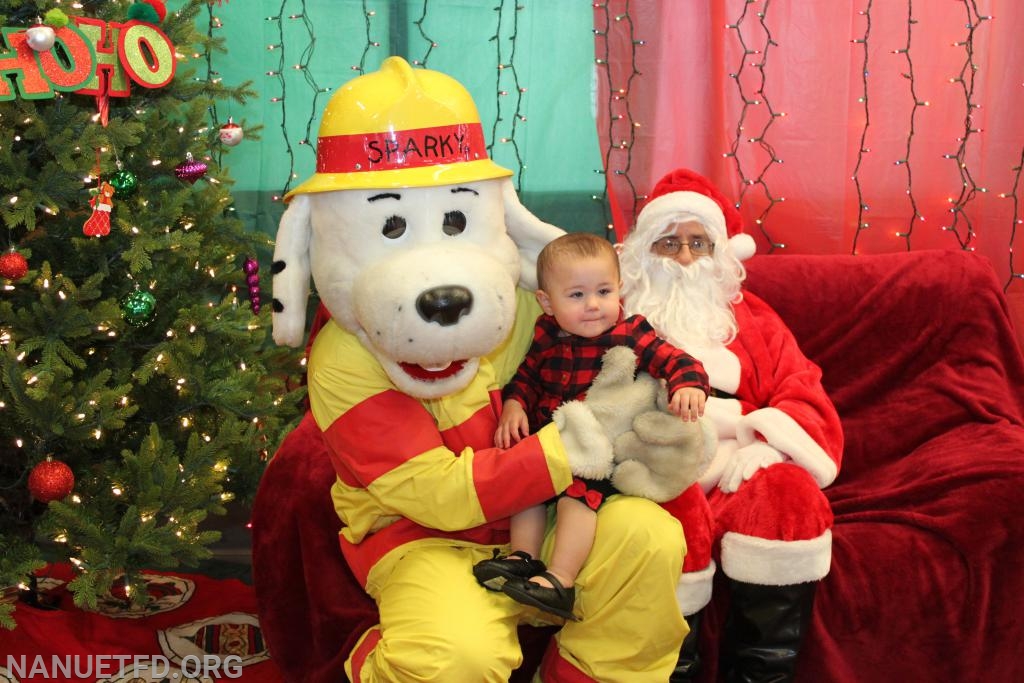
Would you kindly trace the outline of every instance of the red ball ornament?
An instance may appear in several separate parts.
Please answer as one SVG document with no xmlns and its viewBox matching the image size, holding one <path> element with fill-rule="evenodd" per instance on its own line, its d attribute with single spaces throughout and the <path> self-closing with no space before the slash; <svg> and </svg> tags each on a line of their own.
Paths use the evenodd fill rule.
<svg viewBox="0 0 1024 683">
<path fill-rule="evenodd" d="M 11 281 L 15 281 L 20 279 L 25 276 L 28 270 L 28 263 L 24 256 L 12 247 L 9 251 L 0 255 L 0 276 Z"/>
<path fill-rule="evenodd" d="M 75 479 L 71 468 L 63 462 L 49 458 L 37 464 L 31 471 L 28 478 L 28 488 L 33 498 L 44 503 L 65 498 L 70 494 L 74 487 Z"/>
<path fill-rule="evenodd" d="M 186 161 L 176 166 L 175 171 L 176 176 L 181 180 L 193 184 L 207 173 L 207 164 L 195 161 L 191 153 L 186 153 Z"/>
</svg>

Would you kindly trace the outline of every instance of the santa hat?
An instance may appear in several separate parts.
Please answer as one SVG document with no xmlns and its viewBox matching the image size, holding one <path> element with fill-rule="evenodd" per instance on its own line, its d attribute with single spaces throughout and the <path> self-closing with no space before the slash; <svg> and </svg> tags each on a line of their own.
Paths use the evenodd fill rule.
<svg viewBox="0 0 1024 683">
<path fill-rule="evenodd" d="M 756 250 L 756 244 L 751 236 L 743 232 L 742 217 L 734 205 L 705 177 L 689 169 L 676 169 L 659 180 L 649 195 L 648 201 L 638 215 L 634 232 L 636 237 L 647 243 L 652 243 L 664 235 L 667 227 L 674 223 L 695 220 L 703 225 L 716 248 L 721 248 L 727 244 L 734 256 L 740 260 L 745 260 L 753 256 Z"/>
</svg>

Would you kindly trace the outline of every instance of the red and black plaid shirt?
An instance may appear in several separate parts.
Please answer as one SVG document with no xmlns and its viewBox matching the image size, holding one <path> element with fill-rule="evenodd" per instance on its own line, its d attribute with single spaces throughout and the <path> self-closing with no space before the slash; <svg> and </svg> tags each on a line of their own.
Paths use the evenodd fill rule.
<svg viewBox="0 0 1024 683">
<path fill-rule="evenodd" d="M 658 337 L 643 315 L 635 315 L 622 320 L 604 333 L 594 338 L 586 338 L 566 333 L 560 329 L 553 316 L 541 315 L 536 323 L 532 345 L 515 375 L 503 391 L 503 399 L 515 399 L 523 406 L 533 431 L 550 421 L 553 411 L 565 401 L 582 399 L 600 369 L 603 352 L 614 346 L 623 345 L 633 349 L 638 359 L 638 369 L 667 381 L 669 396 L 681 388 L 696 387 L 709 393 L 709 381 L 701 362 Z"/>
</svg>

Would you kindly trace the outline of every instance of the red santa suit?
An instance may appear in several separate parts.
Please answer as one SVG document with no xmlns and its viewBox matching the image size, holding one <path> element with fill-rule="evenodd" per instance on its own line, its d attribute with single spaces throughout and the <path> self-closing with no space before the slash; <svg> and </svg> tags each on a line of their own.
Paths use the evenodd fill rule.
<svg viewBox="0 0 1024 683">
<path fill-rule="evenodd" d="M 704 364 L 716 394 L 709 399 L 705 414 L 715 422 L 719 436 L 719 451 L 702 481 L 665 506 L 684 524 L 688 548 L 679 595 L 682 611 L 689 615 L 704 606 L 709 599 L 713 572 L 712 555 L 719 545 L 722 570 L 733 579 L 755 584 L 782 585 L 815 581 L 826 576 L 830 568 L 832 511 L 821 489 L 834 481 L 840 464 L 843 438 L 839 419 L 820 382 L 821 371 L 803 355 L 789 329 L 769 306 L 747 291 L 742 301 L 734 305 L 738 328 L 737 338 L 726 347 L 693 352 Z M 779 460 L 769 467 L 759 467 L 730 494 L 718 487 L 729 463 L 746 448 L 762 450 L 761 457 Z"/>
<path fill-rule="evenodd" d="M 682 614 L 691 615 L 709 603 L 716 556 L 728 578 L 753 585 L 785 586 L 821 580 L 830 568 L 832 511 L 821 489 L 835 480 L 841 460 L 843 438 L 839 418 L 821 383 L 821 371 L 803 355 L 788 327 L 766 303 L 747 291 L 729 301 L 727 292 L 738 291 L 744 272 L 740 262 L 754 253 L 753 239 L 743 233 L 739 213 L 706 178 L 682 168 L 667 175 L 651 190 L 650 199 L 638 215 L 636 227 L 620 248 L 627 312 L 645 314 L 659 333 L 703 362 L 713 390 L 704 414 L 716 424 L 719 440 L 718 453 L 699 483 L 665 505 L 683 524 L 688 549 L 678 593 Z M 712 252 L 679 269 L 698 267 L 693 281 L 687 283 L 687 275 L 664 269 L 666 258 L 652 254 L 652 244 L 691 220 L 701 224 L 714 246 Z M 731 309 L 735 319 L 735 337 L 726 343 L 721 329 L 704 329 L 702 333 L 674 332 L 673 327 L 687 327 L 686 319 L 716 287 L 701 291 L 697 281 L 709 282 L 717 271 L 720 284 L 730 272 L 735 291 L 722 284 L 723 298 L 717 304 L 719 312 Z M 699 315 L 712 318 L 705 307 Z"/>
</svg>

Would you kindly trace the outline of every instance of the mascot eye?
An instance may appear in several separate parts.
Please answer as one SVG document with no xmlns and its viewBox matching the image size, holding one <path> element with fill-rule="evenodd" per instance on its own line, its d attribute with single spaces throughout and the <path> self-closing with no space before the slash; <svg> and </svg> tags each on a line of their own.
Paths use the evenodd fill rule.
<svg viewBox="0 0 1024 683">
<path fill-rule="evenodd" d="M 463 233 L 466 227 L 466 216 L 460 211 L 450 211 L 445 214 L 443 226 L 443 230 L 445 234 L 454 236 Z"/>
<path fill-rule="evenodd" d="M 405 233 L 406 227 L 406 220 L 399 216 L 390 216 L 385 222 L 381 233 L 388 239 L 396 239 L 400 237 Z"/>
</svg>

